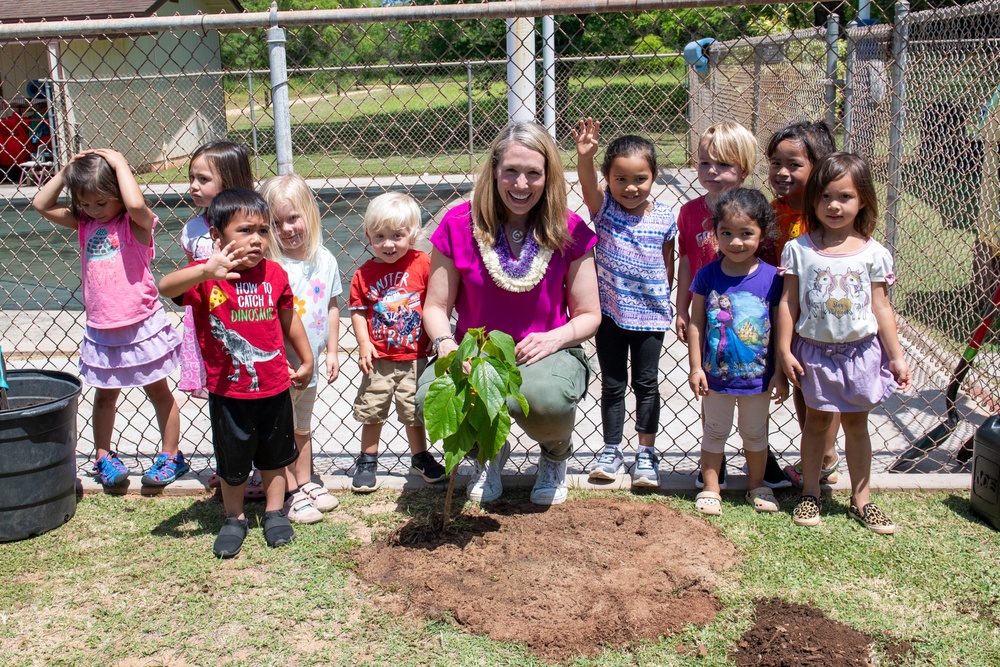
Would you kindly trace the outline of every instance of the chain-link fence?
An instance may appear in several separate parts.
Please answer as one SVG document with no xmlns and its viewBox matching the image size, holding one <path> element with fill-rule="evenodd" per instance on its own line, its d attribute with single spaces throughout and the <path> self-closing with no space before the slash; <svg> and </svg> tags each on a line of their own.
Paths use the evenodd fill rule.
<svg viewBox="0 0 1000 667">
<path fill-rule="evenodd" d="M 311 181 L 321 206 L 326 244 L 338 259 L 346 290 L 352 273 L 369 256 L 359 222 L 370 198 L 388 189 L 408 191 L 420 201 L 428 224 L 471 191 L 471 171 L 483 160 L 486 146 L 509 119 L 511 71 L 504 12 L 526 18 L 541 12 L 540 3 L 495 3 L 193 17 L 0 25 L 0 96 L 6 101 L 0 157 L 8 183 L 0 186 L 1 343 L 10 368 L 40 367 L 74 371 L 84 320 L 76 237 L 41 220 L 28 205 L 38 185 L 80 148 L 111 146 L 126 154 L 160 219 L 153 273 L 159 276 L 186 262 L 179 243 L 181 226 L 195 213 L 187 197 L 187 157 L 203 142 L 224 137 L 248 146 L 258 180 L 277 173 L 281 161 Z M 839 3 L 681 8 L 678 2 L 592 2 L 557 0 L 545 4 L 553 19 L 530 19 L 528 64 L 533 100 L 518 99 L 551 127 L 571 173 L 576 160 L 569 128 L 586 115 L 601 119 L 604 142 L 626 132 L 648 136 L 659 147 L 662 170 L 655 197 L 675 208 L 700 194 L 691 156 L 703 129 L 722 119 L 736 119 L 754 131 L 761 146 L 784 124 L 805 118 L 830 122 L 841 145 L 871 158 L 886 198 L 887 223 L 876 236 L 891 243 L 900 277 L 892 295 L 918 385 L 911 396 L 895 396 L 871 417 L 876 472 L 896 468 L 914 441 L 948 415 L 945 394 L 954 369 L 997 284 L 997 142 L 1000 135 L 1000 5 L 994 1 L 907 13 L 904 4 L 874 3 L 871 24 L 859 25 L 854 7 Z M 341 326 L 341 376 L 321 389 L 314 418 L 314 466 L 322 474 L 344 473 L 360 449 L 351 407 L 360 378 L 347 318 Z M 696 468 L 701 430 L 698 408 L 687 387 L 686 348 L 669 332 L 661 360 L 662 427 L 657 442 L 663 473 L 689 474 Z M 996 335 L 990 335 L 957 396 L 961 420 L 952 439 L 918 457 L 920 472 L 959 470 L 955 454 L 984 416 L 998 411 L 1000 357 Z M 123 391 L 113 446 L 133 471 L 146 470 L 159 445 L 158 429 L 142 390 Z M 213 467 L 206 406 L 181 394 L 182 448 L 198 471 Z M 581 405 L 570 471 L 585 469 L 602 447 L 598 379 Z M 798 424 L 789 404 L 773 412 L 771 445 L 785 462 L 798 459 Z M 383 432 L 382 467 L 404 473 L 409 463 L 405 435 L 390 423 Z M 81 401 L 79 468 L 90 469 L 92 393 L 86 390 Z M 529 472 L 538 448 L 517 430 L 512 468 Z M 679 54 L 697 39 L 708 66 L 691 67 Z M 752 181 L 767 192 L 767 160 L 761 155 Z M 571 205 L 584 212 L 573 173 Z M 635 444 L 631 413 L 626 421 L 626 440 Z M 19 144 L 21 122 L 33 131 Z M 736 455 L 728 463 L 736 471 L 743 461 Z M 271 79 L 284 68 L 288 81 Z"/>
</svg>

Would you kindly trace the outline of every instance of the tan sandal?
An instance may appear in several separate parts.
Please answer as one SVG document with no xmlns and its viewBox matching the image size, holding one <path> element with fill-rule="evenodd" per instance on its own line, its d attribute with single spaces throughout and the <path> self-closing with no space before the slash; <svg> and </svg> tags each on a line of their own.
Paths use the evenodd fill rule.
<svg viewBox="0 0 1000 667">
<path fill-rule="evenodd" d="M 702 491 L 696 495 L 695 509 L 702 514 L 713 516 L 721 516 L 722 512 L 721 503 L 721 494 L 710 491 Z"/>
<path fill-rule="evenodd" d="M 756 512 L 771 513 L 779 511 L 778 501 L 769 488 L 764 486 L 747 491 L 745 499 L 750 504 Z"/>
</svg>

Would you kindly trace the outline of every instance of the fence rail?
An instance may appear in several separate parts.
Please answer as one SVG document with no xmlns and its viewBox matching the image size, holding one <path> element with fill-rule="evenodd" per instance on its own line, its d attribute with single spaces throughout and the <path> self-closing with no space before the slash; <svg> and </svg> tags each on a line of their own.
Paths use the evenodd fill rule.
<svg viewBox="0 0 1000 667">
<path fill-rule="evenodd" d="M 0 98 L 31 97 L 32 154 L 51 152 L 60 163 L 80 149 L 110 145 L 127 155 L 160 219 L 154 273 L 161 275 L 186 262 L 178 242 L 180 227 L 194 212 L 185 200 L 187 156 L 204 141 L 228 137 L 251 146 L 258 179 L 292 168 L 310 180 L 318 192 L 327 245 L 337 258 L 346 283 L 367 254 L 359 222 L 369 197 L 387 189 L 407 190 L 421 201 L 428 224 L 469 192 L 480 152 L 507 122 L 513 75 L 503 51 L 508 19 L 553 16 L 547 53 L 538 23 L 527 68 L 546 73 L 549 85 L 528 88 L 530 108 L 549 106 L 546 117 L 565 157 L 577 211 L 584 210 L 572 172 L 575 156 L 569 129 L 581 116 L 600 118 L 605 139 L 629 132 L 650 137 L 660 152 L 662 173 L 654 195 L 675 208 L 701 193 L 690 162 L 703 129 L 722 119 L 737 119 L 755 132 L 762 147 L 773 132 L 795 119 L 828 120 L 844 148 L 864 154 L 874 164 L 888 214 L 876 237 L 889 243 L 900 278 L 891 295 L 917 386 L 912 396 L 895 396 L 871 416 L 876 472 L 896 468 L 914 440 L 946 417 L 945 388 L 1000 276 L 996 159 L 1000 128 L 1000 3 L 994 1 L 906 13 L 904 2 L 872 4 L 877 25 L 858 25 L 849 3 L 765 3 L 747 8 L 734 0 L 681 2 L 548 0 L 80 21 L 0 24 Z M 5 162 L 11 183 L 0 185 L 0 341 L 12 367 L 42 367 L 73 371 L 84 320 L 75 238 L 35 216 L 28 203 L 45 171 L 15 169 L 23 159 Z M 688 394 L 686 348 L 669 333 L 661 358 L 662 419 L 657 444 L 665 474 L 690 474 L 696 468 L 701 431 L 699 409 Z M 350 327 L 341 326 L 341 378 L 321 388 L 313 424 L 316 470 L 328 474 L 346 472 L 359 449 L 351 406 L 360 377 Z M 915 473 L 964 470 L 954 456 L 975 425 L 1000 409 L 1000 352 L 995 334 L 986 342 L 962 388 L 958 407 L 965 418 L 950 441 L 911 462 Z M 158 430 L 142 390 L 124 391 L 114 445 L 133 471 L 146 470 L 158 447 Z M 183 447 L 198 471 L 213 467 L 206 410 L 197 400 L 182 399 Z M 571 468 L 584 469 L 603 446 L 596 380 L 581 407 Z M 786 463 L 798 458 L 798 423 L 789 406 L 772 414 L 771 445 Z M 395 472 L 408 469 L 406 436 L 385 429 L 382 465 Z M 89 468 L 93 393 L 85 391 L 80 408 L 80 470 Z M 705 73 L 677 59 L 686 44 L 709 36 Z M 530 471 L 538 449 L 517 430 L 512 469 Z M 767 191 L 767 161 L 761 152 L 751 183 Z M 728 462 L 734 471 L 743 463 L 738 452 Z M 635 441 L 630 413 L 625 438 Z"/>
</svg>

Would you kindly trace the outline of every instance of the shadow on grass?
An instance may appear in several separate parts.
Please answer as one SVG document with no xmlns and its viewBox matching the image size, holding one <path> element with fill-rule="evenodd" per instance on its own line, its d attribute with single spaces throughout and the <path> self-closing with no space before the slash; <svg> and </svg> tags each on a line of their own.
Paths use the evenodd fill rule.
<svg viewBox="0 0 1000 667">
<path fill-rule="evenodd" d="M 217 535 L 226 516 L 220 495 L 217 491 L 215 495 L 201 499 L 162 521 L 150 531 L 153 536 L 182 539 L 206 535 Z M 259 528 L 264 517 L 265 503 L 261 500 L 245 501 L 244 509 L 249 529 Z"/>
<path fill-rule="evenodd" d="M 949 493 L 941 502 L 957 516 L 973 522 L 981 524 L 985 526 L 990 526 L 972 512 L 970 501 L 967 493 L 962 495 L 955 493 Z"/>
</svg>

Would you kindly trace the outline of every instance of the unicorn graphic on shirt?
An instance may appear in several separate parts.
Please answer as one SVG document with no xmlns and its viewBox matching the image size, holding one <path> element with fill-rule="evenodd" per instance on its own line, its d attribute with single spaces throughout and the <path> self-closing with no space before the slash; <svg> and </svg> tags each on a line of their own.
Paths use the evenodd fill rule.
<svg viewBox="0 0 1000 667">
<path fill-rule="evenodd" d="M 854 270 L 849 270 L 841 276 L 841 286 L 851 304 L 851 315 L 857 319 L 866 319 L 868 310 L 870 303 L 870 297 L 867 291 L 865 290 L 860 271 Z"/>
<path fill-rule="evenodd" d="M 809 311 L 809 317 L 819 318 L 824 316 L 824 304 L 831 295 L 836 285 L 837 281 L 831 269 L 829 268 L 823 270 L 817 270 L 811 288 L 807 291 L 806 301 Z"/>
</svg>

